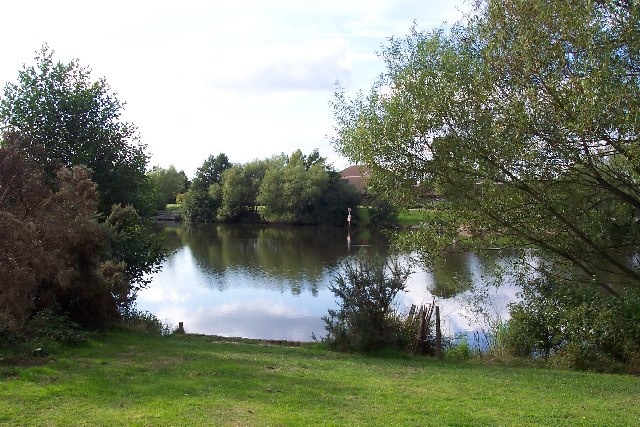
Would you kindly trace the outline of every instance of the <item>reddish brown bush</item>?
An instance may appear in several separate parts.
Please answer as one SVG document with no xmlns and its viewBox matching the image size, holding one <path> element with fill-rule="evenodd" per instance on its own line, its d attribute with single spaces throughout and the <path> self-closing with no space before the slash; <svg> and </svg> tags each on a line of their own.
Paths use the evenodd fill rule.
<svg viewBox="0 0 640 427">
<path fill-rule="evenodd" d="M 99 326 L 118 316 L 118 307 L 127 302 L 130 290 L 124 273 L 125 265 L 110 260 L 106 249 L 107 231 L 97 220 L 98 195 L 88 169 L 82 167 L 60 168 L 52 185 L 46 185 L 41 170 L 12 148 L 0 148 L 0 321 L 5 329 L 19 330 L 27 318 L 36 310 L 55 308 L 68 314 L 71 319 L 81 324 Z"/>
</svg>

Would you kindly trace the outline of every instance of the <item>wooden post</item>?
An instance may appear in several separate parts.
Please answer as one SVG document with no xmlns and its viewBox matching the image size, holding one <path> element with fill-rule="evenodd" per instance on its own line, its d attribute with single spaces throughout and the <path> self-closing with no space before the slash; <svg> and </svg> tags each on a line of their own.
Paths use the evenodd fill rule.
<svg viewBox="0 0 640 427">
<path fill-rule="evenodd" d="M 418 346 L 417 350 L 419 355 L 424 355 L 425 353 L 424 345 L 425 337 L 425 324 L 426 308 L 423 304 L 420 308 L 418 316 L 420 320 L 418 336 Z"/>
<path fill-rule="evenodd" d="M 436 357 L 440 358 L 442 355 L 441 329 L 440 326 L 440 315 L 439 306 L 436 306 L 435 308 L 436 320 L 435 318 L 436 324 L 435 323 L 436 333 L 435 341 L 436 350 L 435 348 L 436 353 Z"/>
</svg>

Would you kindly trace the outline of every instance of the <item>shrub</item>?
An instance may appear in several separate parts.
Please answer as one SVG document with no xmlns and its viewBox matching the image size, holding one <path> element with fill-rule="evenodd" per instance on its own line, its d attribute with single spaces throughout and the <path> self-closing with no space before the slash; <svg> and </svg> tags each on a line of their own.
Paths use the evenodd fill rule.
<svg viewBox="0 0 640 427">
<path fill-rule="evenodd" d="M 370 223 L 375 225 L 392 223 L 396 221 L 399 211 L 399 209 L 396 204 L 387 199 L 373 196 L 375 197 L 369 197 L 367 201 L 369 206 L 369 219 Z"/>
<path fill-rule="evenodd" d="M 323 317 L 328 334 L 325 340 L 329 343 L 330 347 L 342 350 L 369 351 L 389 346 L 402 346 L 403 325 L 392 305 L 397 293 L 405 289 L 408 276 L 412 273 L 406 268 L 401 266 L 397 259 L 388 261 L 381 257 L 358 258 L 353 262 L 342 263 L 342 274 L 335 277 L 334 283 L 329 287 L 338 299 L 339 310 L 329 310 L 328 316 Z"/>
<path fill-rule="evenodd" d="M 45 356 L 59 348 L 60 344 L 74 344 L 84 341 L 88 335 L 82 329 L 66 315 L 53 308 L 46 308 L 35 313 L 32 317 L 28 319 L 20 329 L 12 328 L 6 324 L 12 321 L 5 318 L 0 319 L 0 346 L 3 350 L 0 354 L 0 361 L 4 358 L 21 360 L 35 356 Z"/>
<path fill-rule="evenodd" d="M 467 337 L 465 334 L 461 334 L 445 351 L 445 357 L 448 359 L 456 360 L 458 361 L 471 359 L 473 356 L 473 350 L 470 345 Z"/>
<path fill-rule="evenodd" d="M 172 331 L 171 326 L 161 321 L 152 313 L 145 311 L 140 311 L 134 308 L 128 307 L 122 310 L 122 321 L 124 326 L 137 331 L 160 336 L 171 334 Z"/>
<path fill-rule="evenodd" d="M 28 321 L 25 330 L 25 335 L 32 341 L 43 345 L 47 344 L 53 346 L 59 343 L 77 343 L 86 340 L 86 333 L 81 330 L 77 323 L 73 322 L 64 314 L 62 314 L 51 308 L 47 308 L 39 312 Z"/>
<path fill-rule="evenodd" d="M 521 293 L 522 301 L 511 306 L 511 319 L 508 326 L 507 347 L 510 353 L 517 356 L 530 356 L 551 359 L 555 363 L 580 369 L 586 369 L 603 371 L 616 370 L 623 366 L 633 369 L 640 351 L 640 325 L 637 321 L 640 316 L 640 295 L 633 289 L 628 289 L 621 297 L 603 293 L 596 286 L 580 286 L 566 282 L 538 279 L 530 283 Z"/>
</svg>

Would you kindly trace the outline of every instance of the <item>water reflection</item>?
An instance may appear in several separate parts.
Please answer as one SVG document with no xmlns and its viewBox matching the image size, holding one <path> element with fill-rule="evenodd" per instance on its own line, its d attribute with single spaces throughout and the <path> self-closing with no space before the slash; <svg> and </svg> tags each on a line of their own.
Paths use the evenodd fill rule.
<svg viewBox="0 0 640 427">
<path fill-rule="evenodd" d="M 388 255 L 389 242 L 385 235 L 369 230 L 314 227 L 283 227 L 230 224 L 168 224 L 166 228 L 169 247 L 175 251 L 165 262 L 161 271 L 153 276 L 151 286 L 139 294 L 138 306 L 175 325 L 182 320 L 188 332 L 257 338 L 309 341 L 313 333 L 317 338 L 326 335 L 321 317 L 337 304 L 328 288 L 342 260 L 360 253 Z M 469 324 L 470 314 L 454 295 L 459 296 L 475 282 L 485 279 L 490 273 L 486 266 L 488 261 L 475 254 L 453 249 L 432 273 L 418 270 L 409 279 L 408 290 L 397 303 L 402 307 L 431 302 L 434 295 L 442 308 L 444 326 L 454 332 L 477 327 Z M 506 302 L 513 301 L 517 287 L 508 285 L 500 288 L 496 294 L 498 308 L 504 315 Z"/>
<path fill-rule="evenodd" d="M 235 224 L 212 224 L 174 225 L 167 227 L 171 248 L 188 247 L 200 272 L 211 278 L 204 285 L 222 290 L 235 286 L 267 287 L 280 291 L 289 290 L 296 295 L 304 291 L 311 291 L 315 296 L 319 286 L 323 284 L 328 270 L 333 270 L 341 259 L 363 248 L 373 252 L 385 254 L 389 241 L 381 234 L 362 229 L 352 233 L 350 249 L 345 243 L 345 230 L 337 228 L 311 227 L 281 227 Z"/>
</svg>

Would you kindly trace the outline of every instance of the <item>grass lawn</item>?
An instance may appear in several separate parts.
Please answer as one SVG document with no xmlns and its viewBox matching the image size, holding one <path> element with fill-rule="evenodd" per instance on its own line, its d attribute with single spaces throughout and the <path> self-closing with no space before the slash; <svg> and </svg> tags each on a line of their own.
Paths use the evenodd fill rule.
<svg viewBox="0 0 640 427">
<path fill-rule="evenodd" d="M 397 221 L 398 225 L 405 227 L 419 224 L 425 220 L 425 209 L 408 209 L 410 210 L 401 211 L 398 215 Z"/>
<path fill-rule="evenodd" d="M 436 222 L 443 216 L 451 215 L 447 211 L 432 209 L 416 208 L 418 209 L 410 209 L 401 211 L 398 215 L 397 224 L 403 227 L 418 225 L 424 222 Z"/>
<path fill-rule="evenodd" d="M 430 215 L 431 210 L 421 209 L 410 209 L 401 211 L 397 217 L 393 224 L 403 227 L 407 227 L 420 224 L 426 220 L 428 220 L 433 214 Z M 370 212 L 368 207 L 358 206 L 360 207 L 355 208 L 355 214 L 358 221 L 358 225 L 363 226 L 370 225 Z"/>
<path fill-rule="evenodd" d="M 616 426 L 636 425 L 640 419 L 640 377 L 595 374 L 556 370 L 481 365 L 465 362 L 456 363 L 417 358 L 390 358 L 332 353 L 312 345 L 295 348 L 216 342 L 211 337 L 187 336 L 156 337 L 127 332 L 110 332 L 82 346 L 59 353 L 42 365 L 21 367 L 0 366 L 0 425 L 33 426 L 104 425 L 153 426 L 222 425 L 465 425 L 543 425 L 554 426 L 569 425 Z"/>
</svg>

